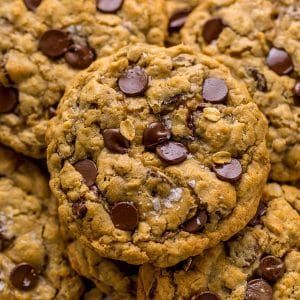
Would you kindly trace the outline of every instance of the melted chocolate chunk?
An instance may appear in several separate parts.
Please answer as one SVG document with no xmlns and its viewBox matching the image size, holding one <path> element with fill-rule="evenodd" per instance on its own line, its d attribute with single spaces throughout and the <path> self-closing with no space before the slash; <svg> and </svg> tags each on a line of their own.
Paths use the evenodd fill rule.
<svg viewBox="0 0 300 300">
<path fill-rule="evenodd" d="M 221 18 L 215 17 L 217 18 L 212 18 L 207 21 L 206 22 L 203 27 L 202 35 L 205 41 L 209 44 L 213 41 L 217 39 L 224 28 L 224 26 L 223 22 Z"/>
<path fill-rule="evenodd" d="M 171 133 L 169 129 L 164 126 L 165 125 L 160 122 L 156 122 L 149 124 L 145 129 L 143 135 L 143 143 L 145 147 L 150 149 L 170 139 L 171 135 Z"/>
<path fill-rule="evenodd" d="M 265 280 L 261 279 L 255 279 L 248 282 L 246 290 L 246 296 L 245 300 L 272 300 L 273 298 L 273 293 L 272 288 Z"/>
<path fill-rule="evenodd" d="M 118 11 L 122 7 L 124 0 L 96 0 L 96 6 L 98 10 L 104 13 L 113 13 Z"/>
<path fill-rule="evenodd" d="M 119 202 L 115 204 L 111 210 L 111 218 L 113 223 L 115 227 L 121 230 L 130 231 L 134 231 L 138 224 L 139 215 L 138 210 L 134 203 L 130 202 Z"/>
<path fill-rule="evenodd" d="M 65 59 L 68 64 L 74 68 L 79 69 L 84 69 L 86 68 L 94 61 L 95 57 L 93 50 L 86 46 L 82 46 L 77 44 L 74 44 L 70 46 L 68 50 L 65 54 Z"/>
<path fill-rule="evenodd" d="M 173 165 L 178 164 L 182 162 L 187 159 L 188 152 L 187 148 L 181 143 L 176 142 L 172 141 L 168 141 L 156 147 L 156 154 L 165 162 L 170 165 Z"/>
<path fill-rule="evenodd" d="M 281 278 L 285 271 L 285 265 L 283 261 L 279 258 L 271 255 L 264 257 L 261 259 L 258 271 L 259 275 L 269 282 L 274 282 Z"/>
<path fill-rule="evenodd" d="M 3 86 L 0 82 L 0 113 L 8 113 L 14 110 L 17 105 L 19 101 L 18 91 L 14 88 L 11 87 L 7 87 Z"/>
<path fill-rule="evenodd" d="M 208 217 L 206 211 L 201 210 L 203 211 L 198 211 L 195 216 L 190 219 L 183 224 L 183 230 L 191 233 L 195 233 L 198 232 L 203 229 L 204 225 L 207 223 Z"/>
<path fill-rule="evenodd" d="M 184 25 L 189 14 L 190 14 L 191 10 L 189 9 L 182 9 L 184 10 L 179 10 L 174 13 L 170 18 L 169 24 L 168 27 L 169 32 L 179 31 Z"/>
<path fill-rule="evenodd" d="M 279 75 L 286 75 L 290 73 L 294 70 L 294 66 L 292 60 L 290 56 L 285 50 L 276 48 L 272 48 L 269 52 L 267 58 L 266 57 L 266 62 L 270 69 L 277 73 Z"/>
<path fill-rule="evenodd" d="M 219 179 L 232 183 L 234 183 L 238 181 L 241 178 L 242 174 L 242 167 L 238 159 L 232 159 L 230 163 L 222 164 L 217 164 L 213 166 L 213 169 Z"/>
<path fill-rule="evenodd" d="M 76 162 L 74 165 L 75 168 L 82 176 L 86 185 L 90 187 L 91 186 L 94 184 L 95 184 L 98 171 L 96 164 L 91 160 L 87 159 Z"/>
<path fill-rule="evenodd" d="M 102 134 L 103 134 L 104 142 L 105 146 L 111 151 L 117 153 L 123 154 L 128 152 L 129 150 L 129 146 L 130 146 L 129 142 L 126 138 L 122 136 L 119 129 L 105 129 Z"/>
<path fill-rule="evenodd" d="M 37 269 L 32 265 L 27 263 L 22 263 L 18 265 L 11 271 L 10 278 L 10 280 L 13 286 L 19 290 L 25 291 L 29 291 L 33 289 L 37 286 L 38 282 L 38 278 L 39 278 Z"/>
<path fill-rule="evenodd" d="M 217 104 L 219 103 L 223 103 L 226 101 L 228 93 L 228 89 L 227 85 L 224 80 L 217 78 L 208 78 L 204 81 L 202 94 L 205 101 Z"/>
<path fill-rule="evenodd" d="M 61 30 L 57 30 L 53 29 L 45 32 L 41 37 L 39 43 L 39 48 L 42 52 L 45 55 L 51 58 L 56 58 L 61 56 L 65 54 L 68 50 L 71 43 L 67 33 L 66 33 Z"/>
<path fill-rule="evenodd" d="M 24 2 L 27 8 L 32 11 L 35 11 L 37 7 L 41 4 L 42 0 L 24 0 Z"/>
<path fill-rule="evenodd" d="M 148 86 L 148 76 L 146 72 L 141 67 L 137 66 L 135 67 L 127 70 L 122 74 L 118 80 L 118 85 L 120 89 L 125 95 L 130 96 L 138 96 L 143 95 L 146 90 Z"/>
</svg>

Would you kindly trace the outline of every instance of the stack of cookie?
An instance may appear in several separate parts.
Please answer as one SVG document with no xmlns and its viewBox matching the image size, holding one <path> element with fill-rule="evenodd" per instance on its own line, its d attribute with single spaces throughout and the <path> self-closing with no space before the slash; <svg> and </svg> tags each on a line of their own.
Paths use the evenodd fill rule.
<svg viewBox="0 0 300 300">
<path fill-rule="evenodd" d="M 0 184 L 0 300 L 102 300 L 191 300 L 300 300 L 300 5 L 299 0 L 63 0 L 0 0 Z"/>
</svg>

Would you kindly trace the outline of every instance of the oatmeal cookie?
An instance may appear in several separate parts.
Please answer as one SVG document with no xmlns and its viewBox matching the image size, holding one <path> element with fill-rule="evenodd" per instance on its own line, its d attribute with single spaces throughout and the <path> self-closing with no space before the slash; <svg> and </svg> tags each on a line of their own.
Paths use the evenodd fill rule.
<svg viewBox="0 0 300 300">
<path fill-rule="evenodd" d="M 252 101 L 243 84 L 233 78 L 228 70 L 211 58 L 195 54 L 190 48 L 182 46 L 166 48 L 141 44 L 124 48 L 114 55 L 98 61 L 77 77 L 60 102 L 57 116 L 52 120 L 47 134 L 48 148 L 48 166 L 52 177 L 50 185 L 59 202 L 59 214 L 72 234 L 82 243 L 92 248 L 103 257 L 125 261 L 131 264 L 139 264 L 151 261 L 158 266 L 170 266 L 190 256 L 200 254 L 204 249 L 230 237 L 243 228 L 255 213 L 269 169 L 269 163 L 265 140 L 267 127 L 265 118 Z"/>
</svg>

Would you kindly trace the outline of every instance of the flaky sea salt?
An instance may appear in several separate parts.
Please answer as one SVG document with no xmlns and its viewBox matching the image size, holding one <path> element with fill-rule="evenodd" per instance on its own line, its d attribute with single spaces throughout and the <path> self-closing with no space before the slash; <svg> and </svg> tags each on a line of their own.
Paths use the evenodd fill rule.
<svg viewBox="0 0 300 300">
<path fill-rule="evenodd" d="M 167 208 L 171 208 L 173 206 L 173 202 L 176 202 L 181 199 L 182 195 L 182 189 L 180 188 L 174 188 L 172 189 L 171 190 L 169 196 L 164 199 L 163 200 L 164 206 Z"/>
</svg>

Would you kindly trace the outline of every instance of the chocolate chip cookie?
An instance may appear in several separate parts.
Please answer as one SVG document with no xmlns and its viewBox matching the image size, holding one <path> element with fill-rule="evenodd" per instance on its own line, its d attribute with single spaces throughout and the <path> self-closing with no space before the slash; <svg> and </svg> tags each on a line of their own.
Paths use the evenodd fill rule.
<svg viewBox="0 0 300 300">
<path fill-rule="evenodd" d="M 179 33 L 182 27 L 183 27 L 188 16 L 197 5 L 201 1 L 197 0 L 166 0 L 166 7 L 168 19 L 168 35 L 166 41 L 166 46 L 176 45 L 181 42 L 181 38 Z"/>
<path fill-rule="evenodd" d="M 65 257 L 65 246 L 60 235 L 57 217 L 57 208 L 55 200 L 51 197 L 48 185 L 48 178 L 31 162 L 9 150 L 5 149 L 1 145 L 0 150 L 0 275 L 0 299 L 21 300 L 41 299 L 42 300 L 67 299 L 71 300 L 79 299 L 84 287 L 79 277 L 71 268 Z"/>
<path fill-rule="evenodd" d="M 75 240 L 67 229 L 63 220 L 60 223 L 63 237 L 67 245 L 67 254 L 71 265 L 74 270 L 84 278 L 90 280 L 86 285 L 87 289 L 92 281 L 92 289 L 96 286 L 95 290 L 87 294 L 93 295 L 97 292 L 103 295 L 109 295 L 111 300 L 127 300 L 136 299 L 136 283 L 138 271 L 138 266 L 134 265 L 130 265 L 122 261 L 113 260 L 101 257 L 94 251 L 83 245 L 77 240 Z M 88 296 L 84 296 L 85 299 Z"/>
<path fill-rule="evenodd" d="M 156 269 L 148 264 L 141 267 L 138 280 L 138 299 L 159 299 L 172 300 L 176 299 L 211 300 L 226 299 L 245 300 L 300 299 L 300 209 L 300 190 L 294 187 L 273 183 L 266 186 L 263 198 L 256 215 L 248 224 L 249 225 L 226 243 L 221 243 L 214 248 L 208 250 L 201 256 L 191 258 L 180 264 L 168 269 Z"/>
<path fill-rule="evenodd" d="M 162 45 L 164 41 L 167 27 L 167 18 L 164 11 L 164 0 L 126 0 L 122 1 L 88 0 L 73 1 L 67 0 L 13 0 L 9 1 L 1 0 L 0 7 L 0 133 L 0 142 L 11 147 L 17 151 L 36 158 L 41 158 L 45 156 L 45 132 L 49 119 L 55 115 L 56 107 L 68 83 L 78 71 L 88 67 L 95 59 L 112 53 L 118 49 L 131 43 L 144 42 Z"/>
<path fill-rule="evenodd" d="M 293 181 L 300 178 L 300 111 L 299 103 L 300 95 L 300 41 L 299 34 L 300 22 L 298 1 L 289 0 L 283 1 L 256 0 L 252 1 L 242 0 L 227 1 L 217 0 L 208 0 L 199 5 L 190 15 L 182 31 L 183 42 L 194 47 L 197 51 L 201 51 L 217 59 L 231 69 L 234 76 L 240 78 L 245 82 L 252 97 L 266 116 L 269 122 L 268 145 L 270 152 L 272 166 L 270 178 L 277 181 Z"/>
<path fill-rule="evenodd" d="M 134 265 L 130 265 L 121 261 L 116 261 L 100 257 L 100 256 L 87 247 L 83 246 L 77 241 L 69 243 L 67 250 L 69 259 L 72 267 L 77 273 L 93 281 L 97 287 L 98 291 L 105 295 L 109 295 L 111 300 L 118 300 L 122 299 L 127 300 L 131 300 L 136 299 L 136 283 L 138 271 L 138 266 Z"/>
<path fill-rule="evenodd" d="M 244 85 L 232 78 L 228 70 L 211 58 L 196 54 L 188 47 L 181 46 L 165 48 L 141 44 L 122 49 L 114 55 L 98 61 L 77 77 L 64 96 L 59 106 L 57 115 L 51 122 L 47 134 L 48 146 L 48 166 L 52 176 L 51 187 L 59 202 L 59 214 L 73 235 L 82 243 L 92 248 L 103 257 L 125 261 L 131 264 L 140 264 L 150 261 L 159 266 L 170 266 L 190 256 L 200 254 L 204 249 L 230 237 L 246 225 L 256 210 L 269 169 L 269 163 L 265 142 L 266 120 L 251 100 Z"/>
</svg>

